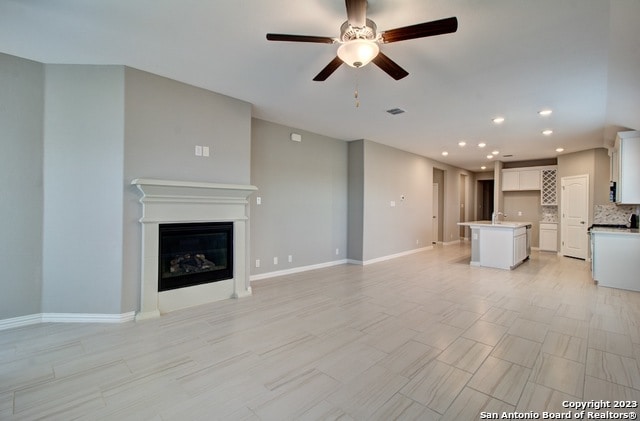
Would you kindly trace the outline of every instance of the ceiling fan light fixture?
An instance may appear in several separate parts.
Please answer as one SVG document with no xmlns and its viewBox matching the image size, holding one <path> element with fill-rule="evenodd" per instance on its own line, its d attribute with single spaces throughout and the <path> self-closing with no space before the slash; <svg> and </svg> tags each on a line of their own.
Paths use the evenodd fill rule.
<svg viewBox="0 0 640 421">
<path fill-rule="evenodd" d="M 363 67 L 373 60 L 379 54 L 379 47 L 377 43 L 373 41 L 364 39 L 354 39 L 344 43 L 338 48 L 337 53 L 338 57 L 345 63 L 350 66 L 356 68 Z"/>
</svg>

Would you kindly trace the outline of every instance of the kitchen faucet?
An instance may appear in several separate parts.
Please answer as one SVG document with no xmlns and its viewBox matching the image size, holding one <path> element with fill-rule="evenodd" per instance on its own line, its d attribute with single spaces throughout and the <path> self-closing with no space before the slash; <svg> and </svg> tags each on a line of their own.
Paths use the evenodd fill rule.
<svg viewBox="0 0 640 421">
<path fill-rule="evenodd" d="M 508 216 L 502 212 L 495 212 L 495 210 L 492 214 L 492 224 L 496 224 L 497 220 L 499 215 L 502 215 L 504 219 L 505 218 Z"/>
</svg>

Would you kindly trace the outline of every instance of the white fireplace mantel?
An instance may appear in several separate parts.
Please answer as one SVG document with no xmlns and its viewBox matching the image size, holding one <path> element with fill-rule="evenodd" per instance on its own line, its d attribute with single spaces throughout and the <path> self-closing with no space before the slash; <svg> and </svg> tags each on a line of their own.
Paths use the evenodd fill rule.
<svg viewBox="0 0 640 421">
<path fill-rule="evenodd" d="M 140 303 L 140 309 L 136 316 L 137 320 L 159 316 L 162 313 L 224 299 L 243 297 L 251 294 L 249 279 L 248 198 L 258 188 L 250 185 L 241 185 L 138 178 L 132 181 L 142 194 L 140 201 L 142 205 L 142 261 Z M 232 279 L 161 292 L 158 292 L 159 224 L 184 222 L 233 222 L 234 228 L 233 248 L 234 264 L 234 271 Z"/>
</svg>

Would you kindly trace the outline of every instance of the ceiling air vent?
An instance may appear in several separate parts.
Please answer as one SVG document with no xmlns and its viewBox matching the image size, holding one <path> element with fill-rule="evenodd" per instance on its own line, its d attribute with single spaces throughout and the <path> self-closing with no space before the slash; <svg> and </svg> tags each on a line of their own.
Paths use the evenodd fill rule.
<svg viewBox="0 0 640 421">
<path fill-rule="evenodd" d="M 509 158 L 514 156 L 511 154 L 506 154 L 502 156 L 505 158 Z"/>
<path fill-rule="evenodd" d="M 406 111 L 400 108 L 391 108 L 393 109 L 386 110 L 386 112 L 392 115 L 396 115 L 401 114 L 405 112 Z"/>
</svg>

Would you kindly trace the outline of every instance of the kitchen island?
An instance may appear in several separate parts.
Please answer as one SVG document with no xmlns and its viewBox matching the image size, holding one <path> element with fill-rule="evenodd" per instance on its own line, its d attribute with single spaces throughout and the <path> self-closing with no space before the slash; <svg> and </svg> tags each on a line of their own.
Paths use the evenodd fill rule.
<svg viewBox="0 0 640 421">
<path fill-rule="evenodd" d="M 506 222 L 475 221 L 458 223 L 458 225 L 471 227 L 471 266 L 477 266 L 497 268 L 510 270 L 515 268 L 528 258 L 530 253 L 530 242 L 527 229 L 531 227 L 531 222 Z"/>
</svg>

